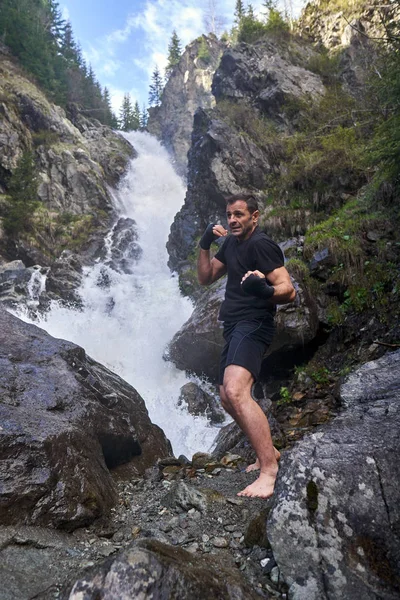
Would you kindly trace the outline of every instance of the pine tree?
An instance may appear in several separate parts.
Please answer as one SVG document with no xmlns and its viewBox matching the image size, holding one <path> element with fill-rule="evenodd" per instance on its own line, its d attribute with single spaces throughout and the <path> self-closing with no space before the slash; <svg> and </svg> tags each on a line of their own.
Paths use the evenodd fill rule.
<svg viewBox="0 0 400 600">
<path fill-rule="evenodd" d="M 68 20 L 65 25 L 63 35 L 61 41 L 61 51 L 65 59 L 70 63 L 78 64 L 78 53 L 77 46 L 74 39 L 71 24 Z"/>
<path fill-rule="evenodd" d="M 242 0 L 236 0 L 236 3 L 234 15 L 235 18 L 234 21 L 237 26 L 240 26 L 242 19 L 245 14 L 245 11 L 244 6 Z"/>
<path fill-rule="evenodd" d="M 134 127 L 133 128 L 134 130 L 138 130 L 140 127 L 140 120 L 141 116 L 140 109 L 138 101 L 136 101 L 133 110 L 133 123 Z"/>
<path fill-rule="evenodd" d="M 140 126 L 140 111 L 138 103 L 136 101 L 134 107 L 132 107 L 132 102 L 129 93 L 125 93 L 124 97 L 120 112 L 119 126 L 121 130 L 126 131 L 126 132 L 131 131 L 138 130 Z"/>
<path fill-rule="evenodd" d="M 175 30 L 174 29 L 168 48 L 168 63 L 166 69 L 166 77 L 169 77 L 174 67 L 174 66 L 178 64 L 182 54 L 181 43 L 179 39 Z"/>
<path fill-rule="evenodd" d="M 34 212 L 39 204 L 37 195 L 38 181 L 32 152 L 29 150 L 24 152 L 15 170 L 10 179 L 8 190 L 10 198 L 9 202 L 5 209 L 5 216 L 3 222 L 5 230 L 10 234 L 15 234 L 21 231 L 29 231 L 32 226 L 32 219 Z"/>
<path fill-rule="evenodd" d="M 141 111 L 140 120 L 140 127 L 143 131 L 145 129 L 147 125 L 148 115 L 147 109 L 145 105 L 143 103 L 142 113 Z"/>
<path fill-rule="evenodd" d="M 118 129 L 118 121 L 115 115 L 112 110 L 111 103 L 110 93 L 107 87 L 105 87 L 103 93 L 103 101 L 105 114 L 104 123 L 114 129 Z"/>
<path fill-rule="evenodd" d="M 162 93 L 163 89 L 162 78 L 158 66 L 156 66 L 153 72 L 152 78 L 152 82 L 149 89 L 149 106 L 159 106 L 161 102 Z"/>
</svg>

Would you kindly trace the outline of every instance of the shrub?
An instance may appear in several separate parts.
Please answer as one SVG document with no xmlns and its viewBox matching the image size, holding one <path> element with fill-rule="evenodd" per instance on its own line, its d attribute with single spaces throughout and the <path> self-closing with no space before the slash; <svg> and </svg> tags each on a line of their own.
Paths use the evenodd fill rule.
<svg viewBox="0 0 400 600">
<path fill-rule="evenodd" d="M 37 190 L 38 184 L 32 152 L 29 150 L 24 152 L 9 182 L 8 192 L 10 197 L 5 207 L 3 224 L 5 230 L 8 234 L 15 235 L 20 231 L 31 231 L 34 213 L 40 203 L 37 196 Z"/>
</svg>

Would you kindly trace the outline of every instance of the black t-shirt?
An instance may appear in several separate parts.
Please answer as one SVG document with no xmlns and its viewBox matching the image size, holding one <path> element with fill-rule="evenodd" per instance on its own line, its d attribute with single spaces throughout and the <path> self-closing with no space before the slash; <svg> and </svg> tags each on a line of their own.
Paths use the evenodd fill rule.
<svg viewBox="0 0 400 600">
<path fill-rule="evenodd" d="M 243 293 L 241 286 L 241 280 L 247 271 L 259 270 L 266 275 L 277 268 L 284 266 L 284 258 L 283 253 L 279 246 L 257 227 L 249 238 L 242 242 L 232 235 L 228 236 L 219 250 L 214 257 L 227 266 L 227 282 L 224 301 L 221 306 L 219 317 L 220 321 L 233 322 L 264 317 L 275 312 L 275 306 L 265 300 Z"/>
</svg>

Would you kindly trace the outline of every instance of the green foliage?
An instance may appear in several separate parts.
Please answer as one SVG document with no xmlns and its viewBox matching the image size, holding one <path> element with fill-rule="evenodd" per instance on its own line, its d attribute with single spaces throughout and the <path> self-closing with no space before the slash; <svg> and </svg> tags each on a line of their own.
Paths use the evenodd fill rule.
<svg viewBox="0 0 400 600">
<path fill-rule="evenodd" d="M 72 102 L 90 117 L 94 117 L 107 124 L 112 124 L 112 115 L 107 96 L 103 97 L 102 90 L 91 69 L 87 69 L 79 46 L 74 39 L 71 24 L 62 19 L 58 4 L 55 0 L 3 0 L 0 4 L 0 37 L 18 59 L 22 65 L 35 79 L 51 100 L 65 107 Z"/>
<path fill-rule="evenodd" d="M 277 402 L 277 405 L 280 406 L 290 404 L 292 400 L 292 397 L 290 392 L 288 388 L 284 386 L 280 388 L 280 398 Z"/>
<path fill-rule="evenodd" d="M 162 95 L 163 89 L 163 84 L 161 74 L 157 65 L 154 69 L 149 90 L 149 106 L 159 106 L 161 102 Z"/>
<path fill-rule="evenodd" d="M 244 103 L 236 103 L 229 100 L 223 100 L 218 103 L 216 108 L 218 115 L 237 130 L 247 135 L 258 145 L 264 148 L 268 148 L 271 158 L 277 158 L 282 155 L 282 146 L 280 142 L 277 142 L 278 134 L 276 125 L 270 120 L 264 117 Z"/>
<path fill-rule="evenodd" d="M 4 213 L 3 225 L 6 232 L 10 235 L 15 235 L 21 232 L 31 231 L 33 221 L 34 213 L 40 203 L 37 196 L 37 190 L 38 184 L 32 151 L 25 151 L 20 160 L 17 167 L 11 177 L 9 182 L 8 191 L 10 197 L 5 208 Z"/>
<path fill-rule="evenodd" d="M 267 21 L 265 26 L 268 33 L 271 33 L 276 35 L 279 34 L 283 36 L 287 35 L 289 31 L 289 24 L 282 15 L 274 6 L 269 9 L 269 13 L 267 17 Z"/>
<path fill-rule="evenodd" d="M 341 54 L 338 52 L 334 54 L 330 54 L 327 50 L 322 50 L 321 52 L 312 56 L 308 61 L 306 65 L 307 69 L 321 76 L 324 82 L 328 84 L 334 82 L 338 77 Z"/>
<path fill-rule="evenodd" d="M 238 42 L 245 42 L 251 44 L 255 42 L 259 39 L 263 37 L 268 32 L 266 25 L 257 20 L 250 15 L 246 14 L 241 19 L 239 28 L 238 33 Z"/>
<path fill-rule="evenodd" d="M 43 146 L 49 147 L 57 143 L 60 139 L 59 135 L 55 132 L 48 130 L 40 130 L 32 133 L 32 139 L 34 147 Z"/>
<path fill-rule="evenodd" d="M 178 64 L 182 54 L 181 43 L 179 37 L 174 29 L 168 48 L 168 63 L 166 69 L 166 76 L 169 77 L 174 67 Z"/>
<path fill-rule="evenodd" d="M 206 39 L 203 35 L 200 39 L 200 42 L 197 57 L 201 60 L 206 64 L 207 64 L 211 61 L 211 57 Z"/>
</svg>

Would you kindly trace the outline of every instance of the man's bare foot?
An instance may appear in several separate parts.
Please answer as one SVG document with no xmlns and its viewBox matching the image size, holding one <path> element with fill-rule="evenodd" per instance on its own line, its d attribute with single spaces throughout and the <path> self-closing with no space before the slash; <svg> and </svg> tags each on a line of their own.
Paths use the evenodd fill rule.
<svg viewBox="0 0 400 600">
<path fill-rule="evenodd" d="M 243 490 L 236 495 L 241 496 L 250 497 L 269 498 L 273 494 L 276 477 L 276 474 L 267 474 L 261 472 L 257 480 L 248 486 Z"/>
<path fill-rule="evenodd" d="M 252 472 L 252 471 L 261 469 L 260 468 L 260 464 L 258 458 L 257 458 L 255 462 L 255 463 L 250 464 L 245 470 L 246 473 Z M 275 457 L 277 461 L 277 463 L 280 459 L 281 455 L 279 451 L 274 447 Z"/>
</svg>

